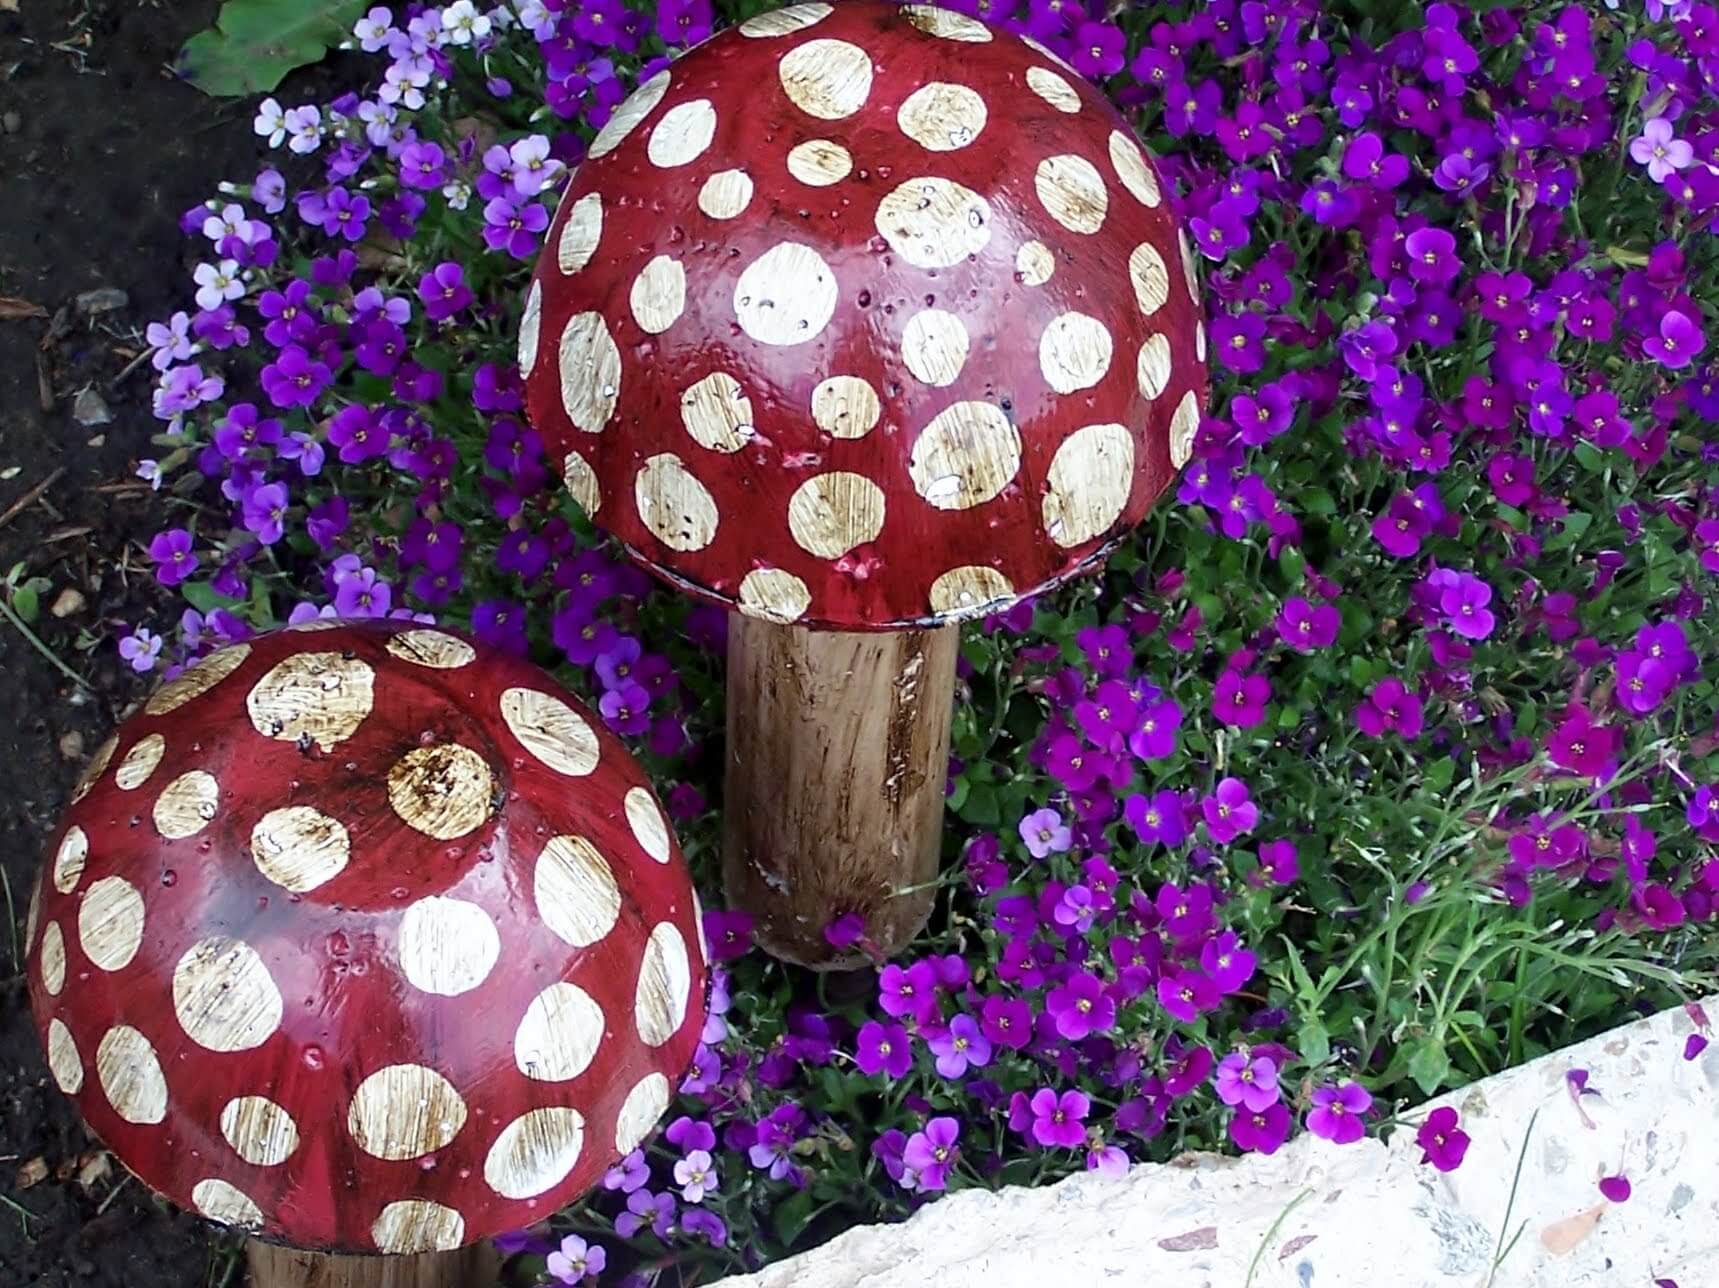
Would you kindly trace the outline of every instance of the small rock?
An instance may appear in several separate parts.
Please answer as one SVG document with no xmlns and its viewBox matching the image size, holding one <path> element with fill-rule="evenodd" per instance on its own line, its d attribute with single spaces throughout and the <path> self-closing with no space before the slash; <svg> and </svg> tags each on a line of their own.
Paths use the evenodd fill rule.
<svg viewBox="0 0 1719 1288">
<path fill-rule="evenodd" d="M 81 425 L 89 427 L 111 423 L 113 419 L 112 414 L 105 402 L 93 388 L 87 388 L 78 394 L 73 404 L 72 411 L 73 418 Z"/>
<path fill-rule="evenodd" d="M 8 111 L 0 115 L 0 130 L 10 134 L 15 134 L 21 131 L 23 122 L 21 114 L 16 111 Z"/>
<path fill-rule="evenodd" d="M 102 287 L 81 293 L 75 297 L 75 305 L 79 313 L 89 316 L 124 309 L 129 303 L 129 295 L 125 290 L 114 287 Z"/>
<path fill-rule="evenodd" d="M 81 592 L 72 587 L 66 587 L 60 591 L 50 606 L 50 614 L 57 619 L 63 619 L 81 611 L 87 604 L 87 600 Z"/>
<path fill-rule="evenodd" d="M 62 735 L 58 741 L 58 749 L 63 758 L 72 762 L 76 762 L 82 759 L 85 745 L 82 733 L 76 730 L 71 730 Z"/>
</svg>

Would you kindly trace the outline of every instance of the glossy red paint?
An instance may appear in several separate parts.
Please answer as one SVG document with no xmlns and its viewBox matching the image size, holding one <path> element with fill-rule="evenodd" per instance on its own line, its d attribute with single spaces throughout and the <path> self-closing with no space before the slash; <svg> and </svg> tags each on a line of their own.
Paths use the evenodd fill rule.
<svg viewBox="0 0 1719 1288">
<path fill-rule="evenodd" d="M 780 9 L 711 38 L 650 80 L 618 109 L 566 191 L 529 293 L 520 349 L 530 415 L 578 501 L 655 573 L 725 606 L 818 628 L 875 629 L 977 616 L 1089 566 L 1142 517 L 1188 457 L 1207 386 L 1197 276 L 1158 175 L 1120 114 L 1081 77 L 1042 49 L 947 10 L 847 0 Z"/>
<path fill-rule="evenodd" d="M 52 840 L 26 928 L 29 994 L 54 1077 L 125 1166 L 173 1202 L 270 1239 L 322 1250 L 446 1250 L 537 1221 L 583 1193 L 654 1125 L 693 1055 L 704 1018 L 705 953 L 690 875 L 643 774 L 621 743 L 536 667 L 449 633 L 398 622 L 316 623 L 228 646 L 158 691 L 98 755 Z"/>
</svg>

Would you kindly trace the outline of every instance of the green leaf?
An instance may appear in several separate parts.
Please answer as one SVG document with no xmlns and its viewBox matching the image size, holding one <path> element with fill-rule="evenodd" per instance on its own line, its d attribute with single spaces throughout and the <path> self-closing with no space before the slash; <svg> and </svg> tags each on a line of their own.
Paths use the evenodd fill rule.
<svg viewBox="0 0 1719 1288">
<path fill-rule="evenodd" d="M 1311 1019 L 1301 1025 L 1298 1038 L 1300 1054 L 1305 1061 L 1312 1065 L 1319 1065 L 1328 1059 L 1330 1054 L 1330 1042 L 1328 1033 L 1323 1023 L 1317 1019 Z"/>
<path fill-rule="evenodd" d="M 244 96 L 272 91 L 291 70 L 320 61 L 331 47 L 346 38 L 355 20 L 364 11 L 364 0 L 226 0 L 214 27 L 192 37 L 179 52 L 178 73 L 212 96 Z"/>
<path fill-rule="evenodd" d="M 810 1189 L 798 1191 L 776 1207 L 772 1215 L 772 1225 L 777 1236 L 785 1246 L 791 1247 L 804 1230 L 811 1217 L 816 1199 Z"/>
<path fill-rule="evenodd" d="M 1433 1095 L 1440 1089 L 1450 1068 L 1449 1054 L 1442 1042 L 1431 1036 L 1418 1041 L 1408 1063 L 1409 1072 L 1425 1095 Z"/>
<path fill-rule="evenodd" d="M 1427 769 L 1423 780 L 1426 786 L 1441 794 L 1449 790 L 1455 771 L 1455 762 L 1449 757 L 1444 757 L 1430 765 Z"/>
<path fill-rule="evenodd" d="M 34 623 L 39 615 L 39 595 L 34 586 L 27 582 L 14 588 L 10 603 L 18 616 L 26 623 Z"/>
<path fill-rule="evenodd" d="M 207 614 L 218 608 L 234 609 L 245 601 L 225 596 L 216 591 L 209 582 L 184 582 L 180 588 L 184 598 L 200 613 Z"/>
</svg>

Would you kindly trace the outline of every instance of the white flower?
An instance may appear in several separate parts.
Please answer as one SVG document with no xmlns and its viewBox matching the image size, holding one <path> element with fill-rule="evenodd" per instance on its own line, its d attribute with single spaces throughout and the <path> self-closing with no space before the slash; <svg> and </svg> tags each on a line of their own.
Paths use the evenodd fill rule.
<svg viewBox="0 0 1719 1288">
<path fill-rule="evenodd" d="M 448 40 L 457 46 L 465 46 L 485 37 L 490 33 L 492 24 L 489 18 L 480 14 L 472 0 L 457 0 L 443 10 L 441 17 L 442 26 Z"/>
<path fill-rule="evenodd" d="M 159 462 L 153 459 L 146 458 L 139 461 L 135 474 L 137 478 L 149 483 L 152 490 L 156 491 L 160 489 L 163 480 Z"/>
<path fill-rule="evenodd" d="M 267 139 L 269 148 L 278 147 L 285 138 L 287 127 L 283 110 L 275 98 L 269 97 L 260 104 L 253 127 L 256 134 Z"/>
<path fill-rule="evenodd" d="M 218 309 L 224 302 L 241 298 L 245 293 L 245 287 L 241 278 L 237 261 L 225 258 L 218 266 L 201 262 L 194 271 L 194 279 L 199 288 L 195 296 L 197 304 L 204 310 Z"/>
<path fill-rule="evenodd" d="M 454 181 L 444 186 L 442 192 L 450 208 L 457 211 L 463 211 L 467 208 L 472 192 L 471 187 L 463 181 Z"/>
<path fill-rule="evenodd" d="M 288 110 L 284 118 L 285 127 L 292 135 L 289 147 L 293 152 L 303 155 L 316 151 L 320 145 L 322 134 L 321 115 L 319 109 L 312 104 Z"/>
<path fill-rule="evenodd" d="M 392 12 L 384 7 L 375 7 L 356 23 L 352 33 L 359 41 L 364 52 L 376 53 L 385 46 L 393 29 Z"/>
<path fill-rule="evenodd" d="M 553 37 L 556 19 L 541 0 L 515 0 L 519 20 L 521 25 L 532 31 L 533 35 L 540 41 Z"/>
<path fill-rule="evenodd" d="M 248 222 L 243 207 L 235 203 L 229 203 L 216 214 L 211 214 L 203 223 L 202 232 L 211 241 L 217 243 L 229 236 L 241 235 L 244 225 Z"/>
</svg>

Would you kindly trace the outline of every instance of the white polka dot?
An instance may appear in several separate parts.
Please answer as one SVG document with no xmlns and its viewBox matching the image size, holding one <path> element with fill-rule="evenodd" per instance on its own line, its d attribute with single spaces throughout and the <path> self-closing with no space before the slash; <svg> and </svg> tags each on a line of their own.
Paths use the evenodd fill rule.
<svg viewBox="0 0 1719 1288">
<path fill-rule="evenodd" d="M 1048 69 L 1035 66 L 1028 69 L 1025 78 L 1028 86 L 1037 96 L 1060 112 L 1073 114 L 1080 110 L 1081 101 L 1077 92 L 1065 78 Z"/>
<path fill-rule="evenodd" d="M 350 855 L 350 836 L 339 821 L 309 806 L 289 806 L 270 811 L 259 820 L 251 832 L 251 854 L 257 869 L 270 881 L 294 893 L 303 894 L 327 882 L 346 868 Z"/>
<path fill-rule="evenodd" d="M 600 485 L 593 468 L 583 455 L 575 451 L 569 451 L 563 460 L 562 475 L 568 493 L 588 517 L 596 516 L 601 504 Z"/>
<path fill-rule="evenodd" d="M 260 678 L 247 695 L 246 704 L 252 726 L 264 736 L 305 745 L 315 742 L 325 753 L 354 734 L 374 707 L 374 672 L 366 662 L 337 652 L 313 651 L 294 654 L 278 663 Z"/>
<path fill-rule="evenodd" d="M 687 468 L 678 455 L 663 452 L 646 460 L 634 479 L 634 499 L 641 521 L 663 544 L 676 551 L 691 552 L 703 549 L 713 541 L 721 518 L 709 490 Z"/>
<path fill-rule="evenodd" d="M 587 266 L 593 257 L 601 238 L 603 222 L 603 207 L 600 193 L 594 191 L 585 194 L 575 201 L 558 240 L 557 253 L 558 267 L 563 274 L 573 274 Z"/>
<path fill-rule="evenodd" d="M 276 1166 L 286 1161 L 298 1148 L 300 1138 L 296 1122 L 282 1106 L 265 1097 L 252 1095 L 230 1099 L 221 1111 L 220 1124 L 223 1136 L 238 1156 L 246 1162 L 256 1166 Z"/>
<path fill-rule="evenodd" d="M 1007 578 L 993 568 L 977 565 L 966 565 L 950 569 L 935 579 L 930 590 L 929 601 L 933 612 L 954 616 L 978 615 L 1014 598 L 1014 588 Z"/>
<path fill-rule="evenodd" d="M 1053 253 L 1041 242 L 1034 240 L 1023 243 L 1016 255 L 1016 272 L 1023 284 L 1029 286 L 1038 286 L 1049 280 L 1053 274 L 1056 266 Z"/>
<path fill-rule="evenodd" d="M 914 441 L 909 460 L 909 470 L 917 493 L 939 510 L 964 510 L 994 499 L 1014 478 L 1021 463 L 1021 440 L 1018 431 L 1001 409 L 989 403 L 971 400 L 954 403 L 934 417 Z"/>
<path fill-rule="evenodd" d="M 160 715 L 169 713 L 207 692 L 241 666 L 251 653 L 251 645 L 239 643 L 221 649 L 209 655 L 158 689 L 145 704 L 145 714 Z"/>
<path fill-rule="evenodd" d="M 152 818 L 159 833 L 166 839 L 182 839 L 198 834 L 219 812 L 219 785 L 212 775 L 200 770 L 185 773 L 171 781 L 156 799 L 152 808 Z"/>
<path fill-rule="evenodd" d="M 80 1053 L 68 1028 L 59 1018 L 49 1020 L 46 1044 L 48 1064 L 56 1084 L 65 1095 L 75 1095 L 82 1089 L 84 1072 Z"/>
<path fill-rule="evenodd" d="M 1088 425 L 1072 433 L 1057 449 L 1048 472 L 1042 510 L 1046 533 L 1064 549 L 1079 545 L 1105 534 L 1122 515 L 1134 483 L 1134 443 L 1127 429 L 1118 423 Z"/>
<path fill-rule="evenodd" d="M 809 27 L 820 21 L 832 11 L 831 6 L 825 3 L 802 3 L 759 14 L 742 22 L 738 27 L 742 35 L 755 38 L 772 37 L 791 34 Z"/>
<path fill-rule="evenodd" d="M 853 160 L 848 150 L 839 144 L 827 139 L 813 139 L 798 144 L 788 153 L 786 165 L 790 175 L 800 182 L 813 187 L 830 186 L 846 178 L 853 169 Z"/>
<path fill-rule="evenodd" d="M 703 906 L 699 895 L 695 887 L 692 893 L 693 914 L 697 935 L 701 963 L 708 966 L 710 959 L 710 951 Z"/>
<path fill-rule="evenodd" d="M 664 69 L 640 85 L 615 111 L 592 141 L 587 153 L 588 159 L 599 159 L 615 149 L 661 101 L 670 86 L 670 72 Z"/>
<path fill-rule="evenodd" d="M 112 876 L 96 882 L 86 891 L 78 912 L 78 938 L 85 956 L 101 970 L 117 971 L 128 965 L 136 954 L 142 941 L 145 919 L 144 901 L 136 888 L 123 878 Z"/>
<path fill-rule="evenodd" d="M 1084 234 L 1096 233 L 1103 224 L 1107 212 L 1108 196 L 1102 177 L 1092 163 L 1077 155 L 1063 154 L 1042 160 L 1035 172 L 1035 191 L 1045 210 L 1061 225 L 1071 231 Z"/>
<path fill-rule="evenodd" d="M 780 242 L 751 262 L 737 280 L 733 295 L 734 311 L 743 330 L 755 340 L 767 345 L 790 346 L 809 341 L 819 335 L 834 313 L 840 291 L 833 271 L 816 250 L 799 242 Z"/>
<path fill-rule="evenodd" d="M 974 43 L 987 43 L 993 38 L 989 29 L 975 19 L 940 7 L 929 5 L 904 5 L 900 11 L 920 31 L 945 39 Z"/>
<path fill-rule="evenodd" d="M 226 1181 L 216 1178 L 200 1180 L 193 1188 L 192 1201 L 197 1210 L 205 1217 L 220 1224 L 245 1229 L 260 1229 L 264 1222 L 264 1217 L 259 1207 L 241 1191 Z"/>
<path fill-rule="evenodd" d="M 1197 362 L 1205 362 L 1207 355 L 1207 336 L 1203 322 L 1195 322 L 1195 349 Z"/>
<path fill-rule="evenodd" d="M 882 490 L 870 480 L 855 472 L 833 471 L 805 480 L 791 496 L 788 508 L 789 529 L 796 542 L 810 554 L 829 559 L 839 558 L 858 546 L 874 540 L 881 530 L 885 515 L 885 499 Z"/>
<path fill-rule="evenodd" d="M 729 169 L 712 174 L 701 187 L 698 197 L 699 208 L 712 219 L 731 219 L 742 213 L 750 202 L 754 189 L 752 180 L 743 169 Z"/>
<path fill-rule="evenodd" d="M 465 1223 L 458 1211 L 428 1200 L 413 1199 L 390 1202 L 382 1210 L 371 1226 L 372 1238 L 381 1253 L 406 1254 L 456 1250 L 465 1242 Z"/>
<path fill-rule="evenodd" d="M 419 1064 L 404 1063 L 384 1067 L 364 1078 L 355 1090 L 348 1114 L 348 1128 L 357 1146 L 369 1155 L 391 1161 L 411 1159 L 435 1152 L 450 1143 L 462 1128 L 468 1115 L 465 1102 L 449 1081 L 439 1073 Z"/>
<path fill-rule="evenodd" d="M 669 328 L 685 312 L 686 274 L 681 262 L 667 255 L 658 255 L 649 262 L 634 281 L 630 295 L 630 305 L 635 320 L 641 329 L 650 334 L 659 334 Z"/>
<path fill-rule="evenodd" d="M 906 136 L 930 151 L 941 152 L 957 150 L 971 144 L 985 128 L 988 116 L 984 99 L 971 88 L 957 83 L 934 81 L 922 85 L 904 100 L 897 112 L 897 124 Z"/>
<path fill-rule="evenodd" d="M 902 358 L 911 373 L 918 381 L 937 387 L 947 386 L 956 380 L 967 357 L 970 343 L 968 333 L 958 317 L 944 310 L 928 309 L 915 314 L 905 326 L 902 347 Z"/>
<path fill-rule="evenodd" d="M 99 1043 L 96 1056 L 97 1079 L 110 1106 L 120 1118 L 135 1125 L 154 1125 L 165 1119 L 168 1096 L 167 1087 L 154 1046 L 134 1027 L 120 1025 L 109 1029 Z"/>
<path fill-rule="evenodd" d="M 1168 384 L 1171 374 L 1171 349 L 1167 337 L 1162 334 L 1156 334 L 1148 337 L 1141 347 L 1137 360 L 1137 383 L 1142 396 L 1149 401 L 1154 400 L 1160 396 Z"/>
<path fill-rule="evenodd" d="M 63 988 L 66 974 L 66 960 L 64 939 L 59 923 L 50 921 L 44 930 L 40 950 L 40 972 L 43 987 L 50 996 L 57 996 Z"/>
<path fill-rule="evenodd" d="M 429 896 L 408 907 L 401 921 L 399 945 L 400 964 L 409 983 L 424 992 L 444 996 L 458 996 L 483 984 L 500 956 L 501 944 L 498 930 L 488 914 L 475 903 L 443 896 Z"/>
<path fill-rule="evenodd" d="M 70 797 L 71 803 L 76 803 L 84 798 L 105 771 L 117 747 L 117 736 L 109 736 L 101 745 L 90 762 L 80 775 Z"/>
<path fill-rule="evenodd" d="M 1172 465 L 1179 470 L 1191 459 L 1201 417 L 1198 399 L 1191 389 L 1184 394 L 1173 414 L 1170 426 L 1170 452 Z"/>
<path fill-rule="evenodd" d="M 665 113 L 651 133 L 647 147 L 647 155 L 652 164 L 660 168 L 673 168 L 688 164 L 707 151 L 713 139 L 718 117 L 709 99 L 698 99 L 679 104 Z"/>
<path fill-rule="evenodd" d="M 1113 167 L 1119 179 L 1128 192 L 1147 208 L 1156 208 L 1161 204 L 1162 196 L 1157 177 L 1135 140 L 1119 130 L 1112 130 L 1108 140 L 1108 152 Z"/>
<path fill-rule="evenodd" d="M 1098 384 L 1108 370 L 1114 350 L 1110 332 L 1098 319 L 1076 312 L 1066 312 L 1053 319 L 1041 336 L 1039 348 L 1040 370 L 1047 384 L 1057 393 L 1071 394 Z"/>
<path fill-rule="evenodd" d="M 1128 263 L 1129 277 L 1135 293 L 1137 303 L 1143 315 L 1149 318 L 1156 314 L 1167 301 L 1169 293 L 1169 271 L 1161 255 L 1151 243 L 1142 243 L 1131 252 Z"/>
<path fill-rule="evenodd" d="M 516 355 L 521 375 L 528 378 L 531 374 L 536 362 L 540 330 L 542 299 L 541 283 L 534 279 L 531 284 L 519 326 Z"/>
<path fill-rule="evenodd" d="M 23 950 L 27 955 L 34 943 L 36 931 L 39 921 L 44 883 L 46 879 L 46 872 L 38 876 L 37 880 L 33 883 L 26 917 Z"/>
<path fill-rule="evenodd" d="M 531 754 L 550 768 L 569 776 L 589 775 L 598 765 L 599 743 L 591 725 L 569 705 L 553 695 L 536 690 L 514 687 L 503 692 L 499 704 L 503 718 L 509 729 Z"/>
<path fill-rule="evenodd" d="M 778 66 L 779 79 L 788 98 L 803 111 L 822 120 L 835 120 L 851 116 L 865 104 L 872 82 L 871 57 L 857 45 L 835 39 L 814 39 L 795 48 L 782 58 Z"/>
<path fill-rule="evenodd" d="M 814 421 L 820 429 L 839 439 L 861 439 L 874 428 L 881 414 L 881 405 L 877 394 L 868 382 L 857 376 L 837 375 L 821 381 L 813 391 L 811 409 Z"/>
<path fill-rule="evenodd" d="M 589 433 L 600 433 L 613 416 L 618 398 L 622 371 L 619 351 L 602 315 L 588 310 L 571 318 L 562 334 L 559 346 L 559 363 L 563 408 L 576 428 Z"/>
<path fill-rule="evenodd" d="M 297 633 L 314 633 L 342 629 L 346 624 L 335 618 L 319 617 L 307 619 L 295 624 L 291 624 L 281 628 L 284 632 Z"/>
<path fill-rule="evenodd" d="M 891 248 L 911 265 L 925 270 L 953 267 L 983 249 L 990 239 L 991 212 L 988 203 L 977 193 L 951 180 L 938 177 L 917 177 L 900 184 L 880 201 L 874 225 Z"/>
<path fill-rule="evenodd" d="M 133 790 L 145 783 L 159 765 L 164 755 L 166 745 L 164 737 L 158 733 L 152 733 L 140 740 L 127 752 L 115 772 L 115 783 L 122 790 Z"/>
<path fill-rule="evenodd" d="M 551 1107 L 531 1110 L 505 1126 L 485 1158 L 484 1175 L 487 1185 L 505 1199 L 524 1200 L 542 1194 L 564 1181 L 576 1166 L 583 1146 L 584 1118 L 576 1108 Z"/>
<path fill-rule="evenodd" d="M 661 809 L 649 789 L 642 786 L 635 786 L 626 793 L 624 801 L 625 813 L 634 836 L 648 856 L 659 863 L 668 863 L 671 857 L 671 835 Z"/>
<path fill-rule="evenodd" d="M 427 629 L 409 629 L 393 636 L 387 642 L 386 649 L 393 656 L 416 665 L 434 669 L 459 669 L 476 659 L 476 650 L 466 641 L 439 631 Z"/>
<path fill-rule="evenodd" d="M 396 815 L 412 829 L 437 840 L 453 840 L 467 835 L 487 822 L 494 808 L 494 778 L 488 763 L 478 752 L 457 743 L 440 743 L 412 748 L 390 768 L 387 783 L 389 801 Z"/>
<path fill-rule="evenodd" d="M 213 1052 L 247 1051 L 261 1045 L 279 1028 L 284 1010 L 281 994 L 260 954 L 242 941 L 226 936 L 210 936 L 193 945 L 179 960 L 172 976 L 173 1009 L 183 1031 L 197 1044 Z"/>
<path fill-rule="evenodd" d="M 740 451 L 755 436 L 752 405 L 738 380 L 724 371 L 711 372 L 688 387 L 681 396 L 680 407 L 683 424 L 690 437 L 707 449 L 727 453 Z"/>
<path fill-rule="evenodd" d="M 586 991 L 569 982 L 563 981 L 550 985 L 530 1001 L 516 1032 L 514 1042 L 515 1065 L 522 1074 L 535 1081 L 558 1082 L 575 1079 L 589 1067 L 602 1042 L 607 1021 L 599 1005 Z"/>
<path fill-rule="evenodd" d="M 577 834 L 552 837 L 545 845 L 535 865 L 533 888 L 538 917 L 553 933 L 573 946 L 582 948 L 601 941 L 614 926 L 619 915 L 621 897 L 616 879 L 606 859 L 587 838 Z"/>
<path fill-rule="evenodd" d="M 691 970 L 685 942 L 679 931 L 666 920 L 653 929 L 645 950 L 635 995 L 635 1019 L 641 1040 L 651 1047 L 663 1046 L 678 1031 L 686 1016 L 691 987 Z"/>
<path fill-rule="evenodd" d="M 75 889 L 85 869 L 89 853 L 89 844 L 87 834 L 80 826 L 72 825 L 66 832 L 55 854 L 52 870 L 52 879 L 55 889 L 63 894 L 69 894 Z"/>
<path fill-rule="evenodd" d="M 624 1156 L 640 1146 L 669 1107 L 671 1092 L 670 1086 L 664 1074 L 653 1072 L 642 1078 L 628 1094 L 617 1116 L 615 1149 Z"/>
<path fill-rule="evenodd" d="M 1188 238 L 1186 228 L 1179 228 L 1177 233 L 1184 280 L 1190 299 L 1198 304 L 1200 298 L 1199 279 L 1199 272 L 1193 248 Z"/>
<path fill-rule="evenodd" d="M 746 615 L 786 624 L 803 616 L 810 604 L 810 592 L 802 579 L 781 569 L 771 568 L 757 568 L 748 572 L 740 583 L 737 607 Z"/>
</svg>

